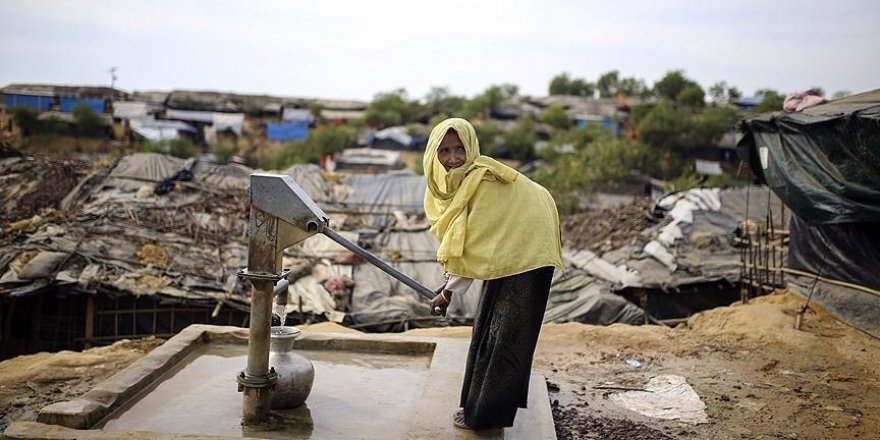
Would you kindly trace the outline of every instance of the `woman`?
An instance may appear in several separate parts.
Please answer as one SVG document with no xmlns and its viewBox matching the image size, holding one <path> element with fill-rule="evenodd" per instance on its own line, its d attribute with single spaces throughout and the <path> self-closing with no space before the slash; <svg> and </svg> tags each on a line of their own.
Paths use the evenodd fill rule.
<svg viewBox="0 0 880 440">
<path fill-rule="evenodd" d="M 460 409 L 452 416 L 455 426 L 468 429 L 492 429 L 512 426 L 517 407 L 526 407 L 531 364 L 544 314 L 554 267 L 562 269 L 558 214 L 553 199 L 545 189 L 513 169 L 489 157 L 480 155 L 478 140 L 473 126 L 465 119 L 451 118 L 440 123 L 431 131 L 423 161 L 427 184 L 424 205 L 433 232 L 441 242 L 436 255 L 445 268 L 448 278 L 431 302 L 432 314 L 444 316 L 454 293 L 463 293 L 474 279 L 485 280 L 475 320 L 461 394 Z"/>
</svg>

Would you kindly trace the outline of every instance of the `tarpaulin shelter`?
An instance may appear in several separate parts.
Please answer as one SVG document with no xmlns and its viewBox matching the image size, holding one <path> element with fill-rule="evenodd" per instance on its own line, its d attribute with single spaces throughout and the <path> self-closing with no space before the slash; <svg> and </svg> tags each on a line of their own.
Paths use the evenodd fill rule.
<svg viewBox="0 0 880 440">
<path fill-rule="evenodd" d="M 7 93 L 6 92 L 5 97 L 6 108 L 11 109 L 17 107 L 26 107 L 31 108 L 40 112 L 48 111 L 52 107 L 53 96 Z"/>
<path fill-rule="evenodd" d="M 59 108 L 62 113 L 69 113 L 79 106 L 84 105 L 91 109 L 95 113 L 100 114 L 105 113 L 105 103 L 103 99 L 93 98 L 63 97 L 59 97 Z"/>
<path fill-rule="evenodd" d="M 790 227 L 791 236 L 787 272 L 792 275 L 793 287 L 823 305 L 839 318 L 880 338 L 880 274 L 877 270 L 880 265 L 880 89 L 821 104 L 795 113 L 778 112 L 765 114 L 744 120 L 740 125 L 739 152 L 758 179 L 767 184 L 793 212 Z"/>
<path fill-rule="evenodd" d="M 305 140 L 308 135 L 308 124 L 304 121 L 293 121 L 295 122 L 277 123 L 267 123 L 266 134 L 266 139 L 274 141 L 294 141 Z"/>
</svg>

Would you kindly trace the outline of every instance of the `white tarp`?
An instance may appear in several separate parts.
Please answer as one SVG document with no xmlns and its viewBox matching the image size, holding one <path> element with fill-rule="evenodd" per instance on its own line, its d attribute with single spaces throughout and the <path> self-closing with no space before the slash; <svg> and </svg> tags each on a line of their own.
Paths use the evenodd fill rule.
<svg viewBox="0 0 880 440">
<path fill-rule="evenodd" d="M 624 265 L 615 266 L 592 252 L 585 249 L 573 251 L 566 249 L 564 252 L 564 258 L 577 268 L 581 269 L 592 276 L 618 285 L 622 287 L 636 285 L 640 284 L 641 280 L 638 273 Z"/>
<path fill-rule="evenodd" d="M 241 136 L 242 132 L 242 127 L 245 116 L 243 113 L 229 113 L 167 109 L 165 113 L 167 119 L 176 120 L 210 123 L 218 132 L 223 131 L 228 129 L 233 131 L 236 135 Z"/>
<path fill-rule="evenodd" d="M 380 130 L 374 133 L 374 139 L 391 139 L 405 146 L 409 146 L 413 139 L 406 131 L 406 127 L 396 126 Z"/>
<path fill-rule="evenodd" d="M 309 123 L 313 122 L 314 118 L 309 109 L 289 108 L 284 108 L 282 112 L 282 120 L 286 122 L 293 121 L 305 121 Z"/>
<path fill-rule="evenodd" d="M 114 101 L 112 105 L 113 109 L 113 117 L 116 118 L 127 119 L 142 118 L 147 116 L 149 108 L 148 103 L 140 101 Z"/>
<path fill-rule="evenodd" d="M 609 400 L 630 410 L 649 417 L 670 420 L 677 420 L 695 424 L 708 423 L 705 404 L 698 395 L 682 376 L 672 375 L 653 376 L 644 387 L 645 391 L 628 391 L 610 395 Z"/>
<path fill-rule="evenodd" d="M 723 173 L 720 162 L 696 159 L 695 164 L 696 172 L 700 174 L 711 175 L 722 175 Z"/>
<path fill-rule="evenodd" d="M 216 113 L 212 113 L 212 125 L 217 132 L 221 132 L 227 130 L 231 130 L 238 136 L 242 136 L 242 128 L 245 116 L 243 113 Z"/>
<path fill-rule="evenodd" d="M 151 141 L 156 141 L 169 140 L 178 138 L 180 131 L 196 132 L 195 128 L 181 121 L 157 120 L 150 117 L 131 119 L 129 125 L 134 132 Z"/>
</svg>

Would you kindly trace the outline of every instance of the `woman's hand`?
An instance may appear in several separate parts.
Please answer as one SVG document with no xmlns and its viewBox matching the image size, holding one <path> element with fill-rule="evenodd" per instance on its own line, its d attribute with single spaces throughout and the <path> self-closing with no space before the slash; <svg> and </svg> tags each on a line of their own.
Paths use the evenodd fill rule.
<svg viewBox="0 0 880 440">
<path fill-rule="evenodd" d="M 430 301 L 431 314 L 435 316 L 446 316 L 447 309 L 451 301 L 453 292 L 448 290 L 444 290 L 443 287 L 437 289 L 437 295 Z"/>
</svg>

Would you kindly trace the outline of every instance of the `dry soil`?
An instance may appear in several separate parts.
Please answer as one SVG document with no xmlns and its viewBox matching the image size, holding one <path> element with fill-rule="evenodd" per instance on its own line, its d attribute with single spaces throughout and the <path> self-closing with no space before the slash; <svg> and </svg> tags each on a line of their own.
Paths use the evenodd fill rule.
<svg viewBox="0 0 880 440">
<path fill-rule="evenodd" d="M 842 324 L 814 305 L 806 314 L 800 331 L 794 328 L 795 316 L 804 300 L 790 294 L 776 294 L 698 314 L 679 327 L 613 325 L 604 327 L 573 323 L 544 326 L 537 351 L 533 368 L 546 376 L 559 439 L 877 439 L 880 432 L 880 366 L 880 341 Z M 14 420 L 34 420 L 39 409 L 53 402 L 74 398 L 159 345 L 162 340 L 146 339 L 137 341 L 122 341 L 113 345 L 79 352 L 39 353 L 0 362 L 0 430 Z M 706 405 L 709 423 L 699 424 L 648 418 L 621 407 L 608 400 L 613 393 L 642 388 L 652 376 L 671 374 L 684 376 Z M 469 327 L 417 329 L 406 334 L 469 338 Z M 328 331 L 353 331 L 325 323 L 315 330 Z"/>
</svg>

